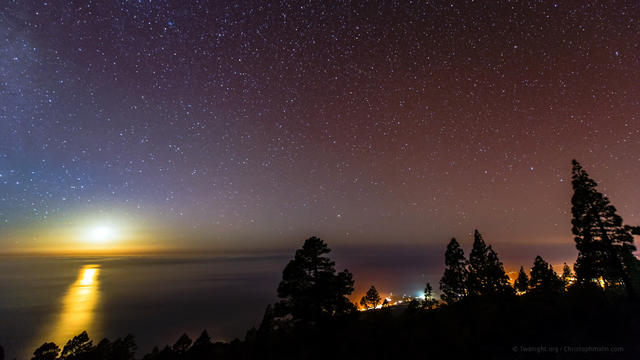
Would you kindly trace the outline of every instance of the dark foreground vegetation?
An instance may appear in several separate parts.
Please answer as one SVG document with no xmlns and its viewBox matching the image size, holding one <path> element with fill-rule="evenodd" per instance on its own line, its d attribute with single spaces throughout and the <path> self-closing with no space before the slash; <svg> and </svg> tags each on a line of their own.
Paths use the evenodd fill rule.
<svg viewBox="0 0 640 360">
<path fill-rule="evenodd" d="M 139 357 L 146 360 L 211 359 L 404 359 L 408 358 L 461 359 L 474 358 L 511 359 L 548 358 L 555 359 L 640 358 L 640 263 L 634 255 L 634 235 L 640 234 L 640 228 L 626 225 L 613 207 L 578 163 L 573 161 L 572 230 L 579 254 L 573 269 L 566 264 L 559 275 L 540 255 L 536 257 L 529 272 L 522 266 L 515 282 L 511 283 L 497 254 L 476 229 L 468 259 L 456 239 L 451 239 L 445 251 L 445 271 L 440 282 L 441 300 L 434 299 L 431 284 L 426 284 L 424 300 L 396 306 L 383 301 L 373 285 L 360 301 L 362 307 L 376 310 L 358 311 L 348 297 L 353 291 L 354 282 L 348 269 L 338 273 L 328 255 L 330 250 L 325 242 L 315 237 L 309 238 L 285 267 L 282 280 L 277 290 L 280 301 L 267 307 L 259 327 L 250 329 L 243 340 L 236 340 L 229 343 L 212 342 L 205 330 L 194 342 L 185 334 L 172 344 Z M 46 343 L 34 352 L 33 360 L 125 360 L 135 358 L 136 345 L 133 336 L 93 344 L 85 332 L 70 340 L 61 350 L 56 344 Z"/>
</svg>

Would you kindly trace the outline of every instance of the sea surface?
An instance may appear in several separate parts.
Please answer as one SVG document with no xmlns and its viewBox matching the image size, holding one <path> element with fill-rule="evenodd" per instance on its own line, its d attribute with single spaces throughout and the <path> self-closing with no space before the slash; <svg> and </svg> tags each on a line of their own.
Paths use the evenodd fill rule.
<svg viewBox="0 0 640 360">
<path fill-rule="evenodd" d="M 180 258 L 142 257 L 0 257 L 0 345 L 4 346 L 6 359 L 28 359 L 35 348 L 47 341 L 53 341 L 61 347 L 72 337 L 85 329 L 94 343 L 105 337 L 112 339 L 134 333 L 139 349 L 136 355 L 140 357 L 155 345 L 172 344 L 184 331 L 195 339 L 205 328 L 214 340 L 231 340 L 236 337 L 242 338 L 250 327 L 259 323 L 266 305 L 276 300 L 276 288 L 287 258 L 283 256 L 245 256 L 241 257 Z"/>
<path fill-rule="evenodd" d="M 61 347 L 72 337 L 85 329 L 95 344 L 105 337 L 112 340 L 132 333 L 139 347 L 135 357 L 140 358 L 156 345 L 160 347 L 174 343 L 182 333 L 187 333 L 193 340 L 206 328 L 214 341 L 228 341 L 238 338 L 242 339 L 250 327 L 259 325 L 266 306 L 277 301 L 276 290 L 284 267 L 294 254 L 290 251 L 271 255 L 258 254 L 237 256 L 51 257 L 30 257 L 0 256 L 0 345 L 4 346 L 6 359 L 30 359 L 34 350 L 46 341 L 53 341 Z M 347 268 L 352 272 L 356 283 L 352 300 L 356 301 L 371 285 L 375 285 L 383 296 L 391 294 L 416 296 L 423 292 L 426 282 L 430 282 L 434 289 L 438 289 L 438 281 L 442 274 L 444 245 L 431 247 L 367 247 L 337 248 L 330 256 L 336 260 L 336 270 Z"/>
</svg>

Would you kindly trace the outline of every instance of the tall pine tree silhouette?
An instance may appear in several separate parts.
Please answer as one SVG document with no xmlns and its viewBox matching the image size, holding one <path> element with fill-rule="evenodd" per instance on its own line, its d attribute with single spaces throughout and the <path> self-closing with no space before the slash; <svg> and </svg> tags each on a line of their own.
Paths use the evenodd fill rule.
<svg viewBox="0 0 640 360">
<path fill-rule="evenodd" d="M 522 266 L 521 267 L 518 276 L 514 283 L 514 289 L 521 293 L 525 293 L 528 290 L 529 286 L 529 279 L 527 275 Z"/>
<path fill-rule="evenodd" d="M 334 267 L 335 263 L 326 256 L 331 250 L 324 241 L 316 237 L 311 237 L 305 241 L 302 248 L 296 251 L 294 258 L 288 263 L 283 272 L 283 276 L 277 290 L 278 296 L 282 300 L 275 305 L 276 314 L 281 317 L 289 315 L 296 321 L 312 323 L 324 318 L 345 313 L 354 310 L 354 306 L 347 297 L 353 292 L 354 281 L 351 274 L 347 269 L 337 274 Z"/>
<path fill-rule="evenodd" d="M 561 277 L 565 291 L 571 285 L 574 279 L 574 275 L 572 271 L 570 266 L 566 263 L 564 263 L 563 267 L 563 271 Z"/>
<path fill-rule="evenodd" d="M 428 309 L 431 310 L 437 304 L 437 300 L 433 297 L 433 289 L 430 283 L 427 283 L 425 287 L 424 293 L 424 297 L 423 306 Z"/>
<path fill-rule="evenodd" d="M 572 199 L 572 231 L 579 254 L 575 266 L 577 282 L 582 284 L 594 282 L 602 279 L 607 286 L 623 283 L 629 296 L 635 297 L 635 290 L 630 279 L 630 272 L 635 258 L 632 253 L 635 249 L 632 228 L 624 225 L 622 218 L 618 215 L 614 206 L 610 204 L 610 200 L 596 189 L 597 184 L 587 173 L 577 161 L 572 160 L 572 184 L 574 192 Z"/>
<path fill-rule="evenodd" d="M 513 289 L 509 283 L 509 279 L 502 264 L 499 259 L 497 253 L 493 250 L 491 246 L 487 246 L 478 230 L 474 230 L 474 243 L 470 254 L 469 261 L 468 291 L 470 295 L 487 295 L 512 293 Z"/>
<path fill-rule="evenodd" d="M 467 294 L 467 290 L 468 272 L 467 267 L 468 263 L 464 255 L 464 252 L 455 238 L 452 238 L 447 247 L 445 254 L 445 265 L 446 267 L 443 276 L 440 281 L 441 299 L 448 303 L 452 303 L 464 298 Z"/>
<path fill-rule="evenodd" d="M 562 281 L 555 272 L 552 266 L 545 261 L 541 256 L 536 256 L 531 272 L 530 281 L 530 287 L 532 292 L 545 293 L 562 292 L 564 289 L 564 285 Z"/>
</svg>

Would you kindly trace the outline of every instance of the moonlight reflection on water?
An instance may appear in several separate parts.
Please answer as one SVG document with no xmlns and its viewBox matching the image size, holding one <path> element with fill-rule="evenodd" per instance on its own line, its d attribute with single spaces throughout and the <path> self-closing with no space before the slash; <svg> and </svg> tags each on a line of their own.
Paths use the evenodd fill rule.
<svg viewBox="0 0 640 360">
<path fill-rule="evenodd" d="M 48 333 L 48 337 L 57 343 L 63 345 L 74 336 L 85 330 L 90 334 L 94 332 L 96 325 L 96 308 L 99 298 L 99 281 L 100 265 L 93 264 L 82 266 L 79 271 L 77 279 L 69 288 L 62 300 L 62 307 L 57 320 L 54 324 L 52 329 Z"/>
</svg>

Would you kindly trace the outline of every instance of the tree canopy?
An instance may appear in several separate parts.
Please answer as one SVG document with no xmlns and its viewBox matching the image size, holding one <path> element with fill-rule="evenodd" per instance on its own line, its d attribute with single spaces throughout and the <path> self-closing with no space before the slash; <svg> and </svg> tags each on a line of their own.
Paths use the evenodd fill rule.
<svg viewBox="0 0 640 360">
<path fill-rule="evenodd" d="M 575 266 L 577 282 L 582 284 L 595 282 L 602 280 L 606 286 L 614 286 L 620 284 L 624 284 L 630 296 L 635 296 L 635 290 L 632 285 L 630 273 L 634 264 L 635 258 L 632 253 L 636 249 L 633 243 L 632 227 L 624 226 L 622 218 L 617 214 L 617 210 L 610 202 L 608 198 L 597 190 L 597 183 L 592 180 L 577 160 L 572 160 L 572 184 L 574 192 L 571 200 L 572 206 L 572 231 L 579 254 Z"/>
<path fill-rule="evenodd" d="M 564 263 L 561 278 L 565 290 L 571 285 L 574 279 L 574 275 L 572 271 L 570 266 L 566 263 Z"/>
<path fill-rule="evenodd" d="M 297 250 L 293 259 L 286 266 L 283 272 L 283 276 L 277 290 L 280 300 L 275 307 L 277 315 L 281 317 L 291 316 L 294 321 L 314 322 L 324 318 L 346 313 L 355 309 L 347 296 L 354 292 L 352 274 L 347 270 L 337 273 L 334 267 L 335 263 L 326 256 L 331 250 L 324 241 L 316 237 L 311 237 L 305 241 L 301 249 Z"/>
<path fill-rule="evenodd" d="M 182 354 L 186 353 L 188 349 L 189 349 L 192 343 L 192 339 L 185 333 L 184 332 L 174 344 L 172 348 L 174 352 L 178 354 Z"/>
<path fill-rule="evenodd" d="M 33 352 L 33 356 L 31 360 L 125 360 L 133 360 L 137 347 L 134 336 L 129 334 L 123 338 L 118 338 L 112 342 L 105 338 L 100 341 L 97 345 L 93 345 L 86 331 L 83 332 L 69 340 L 61 351 L 59 347 L 53 342 L 46 342 Z"/>
<path fill-rule="evenodd" d="M 467 294 L 467 290 L 468 272 L 467 267 L 468 263 L 464 255 L 464 252 L 455 238 L 452 238 L 448 244 L 445 253 L 445 268 L 444 273 L 440 281 L 441 299 L 448 303 L 452 303 L 464 298 Z"/>
<path fill-rule="evenodd" d="M 564 285 L 562 281 L 555 272 L 552 266 L 545 261 L 541 256 L 536 256 L 531 272 L 530 279 L 530 285 L 531 291 L 541 293 L 560 292 L 564 290 Z"/>
<path fill-rule="evenodd" d="M 34 351 L 33 355 L 32 360 L 53 360 L 57 358 L 60 351 L 60 349 L 55 343 L 51 342 L 46 342 L 41 346 Z"/>
<path fill-rule="evenodd" d="M 474 241 L 472 249 L 470 253 L 469 262 L 468 289 L 470 295 L 490 295 L 511 293 L 513 290 L 509 283 L 509 279 L 505 271 L 502 263 L 499 259 L 497 253 L 493 250 L 491 246 L 487 246 L 478 230 L 474 230 Z"/>
<path fill-rule="evenodd" d="M 60 357 L 63 359 L 75 359 L 80 355 L 89 351 L 93 346 L 92 342 L 89 337 L 86 331 L 83 332 L 69 340 L 63 348 Z"/>
<path fill-rule="evenodd" d="M 428 309 L 430 310 L 437 304 L 437 300 L 434 298 L 433 293 L 433 288 L 431 284 L 427 283 L 424 290 L 424 297 L 423 306 Z"/>
<path fill-rule="evenodd" d="M 514 287 L 517 291 L 522 293 L 526 292 L 529 288 L 529 279 L 527 275 L 522 266 L 521 266 L 517 277 L 514 283 Z"/>
<path fill-rule="evenodd" d="M 381 301 L 382 300 L 376 288 L 372 285 L 367 292 L 361 299 L 360 304 L 364 306 L 366 308 L 376 308 Z"/>
</svg>

